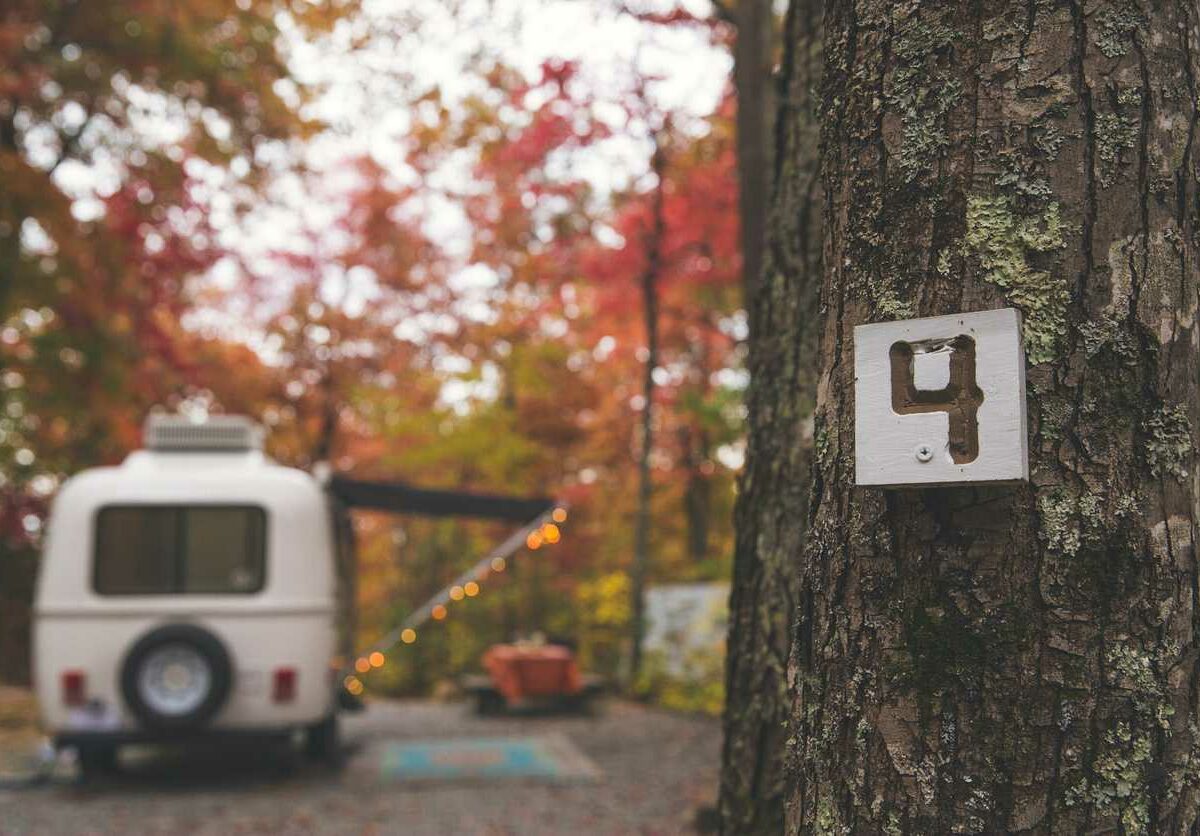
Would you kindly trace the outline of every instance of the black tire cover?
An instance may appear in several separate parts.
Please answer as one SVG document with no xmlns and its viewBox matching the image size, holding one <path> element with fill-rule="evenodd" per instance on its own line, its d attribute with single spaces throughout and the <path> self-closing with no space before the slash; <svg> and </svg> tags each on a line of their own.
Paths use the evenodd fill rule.
<svg viewBox="0 0 1200 836">
<path fill-rule="evenodd" d="M 121 692 L 130 711 L 147 727 L 159 730 L 174 730 L 183 731 L 204 728 L 225 703 L 230 692 L 232 677 L 232 665 L 229 653 L 220 639 L 208 630 L 192 624 L 168 624 L 151 630 L 137 641 L 126 656 L 120 672 Z M 184 644 L 196 650 L 209 665 L 211 673 L 210 689 L 204 700 L 191 712 L 179 715 L 166 715 L 156 711 L 142 700 L 137 686 L 138 674 L 148 655 L 158 648 L 170 644 Z"/>
</svg>

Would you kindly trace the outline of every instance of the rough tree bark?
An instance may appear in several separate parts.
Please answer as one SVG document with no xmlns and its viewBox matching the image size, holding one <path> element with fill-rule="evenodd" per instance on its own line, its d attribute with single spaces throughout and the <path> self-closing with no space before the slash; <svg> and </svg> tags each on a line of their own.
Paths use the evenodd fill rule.
<svg viewBox="0 0 1200 836">
<path fill-rule="evenodd" d="M 1196 833 L 1200 799 L 1200 654 L 1196 541 L 1200 487 L 1194 432 L 1200 418 L 1197 253 L 1197 10 L 1193 2 L 950 2 L 830 0 L 825 17 L 822 145 L 826 232 L 813 508 L 800 574 L 800 621 L 793 647 L 788 832 L 801 833 Z M 863 322 L 1003 307 L 1023 310 L 1028 378 L 1031 481 L 1028 485 L 883 491 L 853 488 L 853 326 Z M 759 446 L 787 454 L 800 430 L 781 423 Z M 758 409 L 753 433 L 762 435 L 769 411 Z M 763 340 L 787 337 L 764 321 Z M 758 525 L 757 537 L 779 537 L 770 526 Z"/>
<path fill-rule="evenodd" d="M 821 239 L 821 195 L 817 174 L 818 133 L 811 93 L 820 75 L 820 0 L 798 0 L 791 5 L 784 27 L 784 51 L 779 76 L 771 218 L 765 265 L 753 304 L 749 364 L 751 380 L 747 397 L 750 433 L 735 515 L 737 532 L 727 649 L 725 735 L 719 807 L 723 832 L 732 835 L 782 832 L 785 792 L 783 767 L 789 702 L 786 687 L 786 662 L 794 625 L 799 559 L 805 523 L 812 444 L 811 423 L 816 375 L 816 300 L 820 279 Z"/>
</svg>

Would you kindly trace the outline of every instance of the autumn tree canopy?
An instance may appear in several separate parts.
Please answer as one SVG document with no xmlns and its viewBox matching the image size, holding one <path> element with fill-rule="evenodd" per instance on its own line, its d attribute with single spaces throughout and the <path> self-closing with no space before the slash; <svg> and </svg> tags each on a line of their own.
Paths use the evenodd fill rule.
<svg viewBox="0 0 1200 836">
<path fill-rule="evenodd" d="M 267 424 L 271 453 L 286 463 L 447 487 L 562 496 L 573 503 L 570 537 L 522 564 L 389 673 L 387 687 L 417 689 L 474 663 L 486 643 L 524 631 L 581 635 L 586 661 L 612 673 L 628 648 L 628 591 L 639 417 L 647 407 L 637 383 L 646 365 L 637 287 L 647 265 L 651 204 L 661 197 L 661 240 L 655 242 L 662 346 L 655 369 L 649 579 L 724 579 L 729 563 L 733 474 L 740 457 L 743 342 L 733 97 L 721 70 L 704 106 L 672 100 L 660 69 L 631 62 L 615 81 L 587 55 L 523 62 L 464 9 L 418 4 L 397 14 L 367 11 L 354 2 L 280 4 L 263 1 L 146 3 L 15 3 L 0 12 L 0 456 L 0 560 L 27 579 L 48 501 L 63 478 L 85 467 L 118 461 L 140 442 L 140 422 L 154 408 L 247 413 Z M 383 633 L 502 532 L 496 526 L 363 516 L 358 518 L 364 639 Z M 603 12 L 634 23 L 651 49 L 662 31 L 719 57 L 727 54 L 728 26 L 665 8 L 664 15 Z M 452 79 L 427 79 L 403 54 L 425 50 L 447 24 L 480 45 Z M 371 122 L 353 122 L 341 93 L 352 86 Z M 19 637 L 2 654 L 5 675 L 22 654 Z M 649 173 L 654 143 L 662 148 L 661 179 Z M 26 616 L 6 606 L 15 626 Z"/>
</svg>

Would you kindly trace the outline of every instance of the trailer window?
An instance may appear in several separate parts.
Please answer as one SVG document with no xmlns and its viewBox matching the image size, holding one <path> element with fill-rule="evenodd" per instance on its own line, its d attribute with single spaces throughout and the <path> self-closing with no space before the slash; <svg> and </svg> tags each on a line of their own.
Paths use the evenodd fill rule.
<svg viewBox="0 0 1200 836">
<path fill-rule="evenodd" d="M 94 587 L 100 595 L 205 594 L 246 594 L 262 590 L 264 580 L 266 516 L 262 508 L 250 506 L 157 506 L 140 505 L 102 507 L 97 517 L 94 565 Z"/>
</svg>

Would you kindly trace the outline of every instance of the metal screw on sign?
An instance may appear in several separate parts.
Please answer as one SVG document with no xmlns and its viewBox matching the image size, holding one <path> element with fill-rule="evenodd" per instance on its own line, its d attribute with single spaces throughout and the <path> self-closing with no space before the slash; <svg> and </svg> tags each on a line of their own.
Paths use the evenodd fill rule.
<svg viewBox="0 0 1200 836">
<path fill-rule="evenodd" d="M 920 444 L 915 448 L 914 455 L 918 462 L 927 463 L 933 458 L 933 450 L 931 446 L 927 444 Z"/>
</svg>

